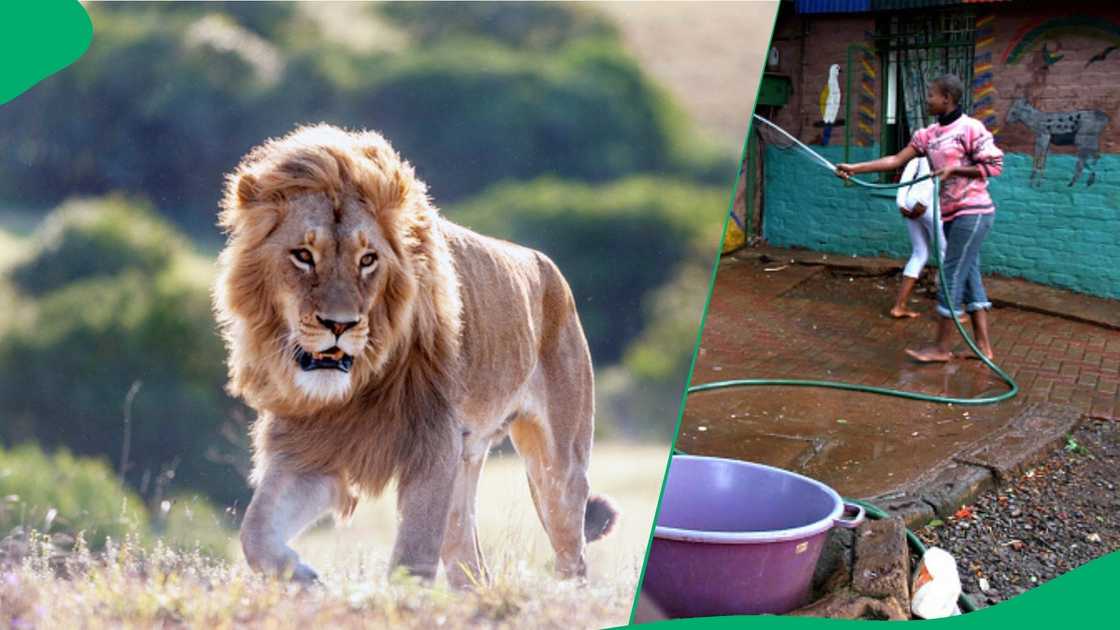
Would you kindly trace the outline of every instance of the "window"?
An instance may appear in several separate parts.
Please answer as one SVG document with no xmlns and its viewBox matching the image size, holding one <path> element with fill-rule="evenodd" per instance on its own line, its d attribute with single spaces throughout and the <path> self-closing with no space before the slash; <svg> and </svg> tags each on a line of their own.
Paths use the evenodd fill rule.
<svg viewBox="0 0 1120 630">
<path fill-rule="evenodd" d="M 970 11 L 951 10 L 934 12 L 905 12 L 878 19 L 875 38 L 884 74 L 882 113 L 881 146 L 884 155 L 892 154 L 906 146 L 914 130 L 930 124 L 933 120 L 925 113 L 925 99 L 927 83 L 940 74 L 953 73 L 960 77 L 965 87 L 961 105 L 967 113 L 970 108 L 975 48 L 975 15 Z"/>
</svg>

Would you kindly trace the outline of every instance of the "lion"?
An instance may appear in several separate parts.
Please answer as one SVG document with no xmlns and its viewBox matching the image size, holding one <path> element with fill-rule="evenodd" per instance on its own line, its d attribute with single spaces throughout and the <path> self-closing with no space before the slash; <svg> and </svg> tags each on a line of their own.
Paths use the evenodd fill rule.
<svg viewBox="0 0 1120 630">
<path fill-rule="evenodd" d="M 442 560 L 450 584 L 461 589 L 489 578 L 476 530 L 476 487 L 490 448 L 508 435 L 526 464 L 531 495 L 556 555 L 556 571 L 563 577 L 586 577 L 585 544 L 609 534 L 619 514 L 608 498 L 590 494 L 587 472 L 594 431 L 594 383 L 590 353 L 570 287 L 556 265 L 541 252 L 475 233 L 442 217 L 427 195 L 427 187 L 381 134 L 320 125 L 304 126 L 252 149 L 228 177 L 218 221 L 227 234 L 214 293 L 214 309 L 228 352 L 228 390 L 258 412 L 252 431 L 254 492 L 239 533 L 246 561 L 256 571 L 314 582 L 318 574 L 288 545 L 300 532 L 332 510 L 341 521 L 351 516 L 359 496 L 378 496 L 391 480 L 398 485 L 399 527 L 389 565 L 431 582 Z"/>
</svg>

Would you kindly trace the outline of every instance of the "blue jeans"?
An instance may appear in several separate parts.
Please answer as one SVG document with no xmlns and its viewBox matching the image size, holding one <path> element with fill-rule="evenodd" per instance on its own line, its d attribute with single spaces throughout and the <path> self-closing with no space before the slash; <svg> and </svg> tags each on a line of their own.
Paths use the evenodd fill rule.
<svg viewBox="0 0 1120 630">
<path fill-rule="evenodd" d="M 943 317 L 960 316 L 964 313 L 958 308 L 963 303 L 967 312 L 990 309 L 991 305 L 983 286 L 980 273 L 980 252 L 982 244 L 994 221 L 994 213 L 980 215 L 968 215 L 955 218 L 944 225 L 944 231 L 947 243 L 943 265 L 946 282 L 952 306 L 945 303 L 943 292 L 939 292 L 939 303 L 936 311 Z"/>
</svg>

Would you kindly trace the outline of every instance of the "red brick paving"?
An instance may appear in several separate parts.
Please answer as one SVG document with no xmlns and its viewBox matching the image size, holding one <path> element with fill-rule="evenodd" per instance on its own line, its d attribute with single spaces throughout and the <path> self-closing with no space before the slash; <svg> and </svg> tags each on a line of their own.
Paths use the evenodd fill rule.
<svg viewBox="0 0 1120 630">
<path fill-rule="evenodd" d="M 997 308 L 991 316 L 995 361 L 1018 381 L 1022 391 L 1016 399 L 999 405 L 979 407 L 950 406 L 820 389 L 748 388 L 698 394 L 689 398 L 677 447 L 686 452 L 743 458 L 801 471 L 854 496 L 871 496 L 900 489 L 919 475 L 951 459 L 955 453 L 1001 429 L 1026 403 L 1047 402 L 1071 406 L 1083 415 L 1120 420 L 1120 331 L 1013 308 Z M 704 329 L 693 382 L 760 377 L 825 379 L 968 397 L 1006 389 L 978 360 L 958 360 L 946 365 L 917 365 L 904 356 L 903 349 L 933 339 L 932 298 L 918 297 L 915 306 L 925 314 L 919 320 L 897 321 L 886 316 L 898 283 L 893 277 L 854 277 L 831 269 L 727 258 L 721 265 Z"/>
</svg>

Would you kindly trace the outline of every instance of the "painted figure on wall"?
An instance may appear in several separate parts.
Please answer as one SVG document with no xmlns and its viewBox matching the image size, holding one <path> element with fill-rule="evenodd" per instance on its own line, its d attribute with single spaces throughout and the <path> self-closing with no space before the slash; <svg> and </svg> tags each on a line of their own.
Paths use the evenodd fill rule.
<svg viewBox="0 0 1120 630">
<path fill-rule="evenodd" d="M 841 93 L 839 81 L 840 64 L 832 64 L 829 68 L 829 74 L 827 82 L 820 96 L 820 110 L 824 127 L 821 144 L 826 146 L 829 144 L 832 128 L 836 124 L 840 108 Z"/>
<path fill-rule="evenodd" d="M 1039 186 L 1044 173 L 1047 155 L 1051 144 L 1058 146 L 1075 146 L 1077 150 L 1077 161 L 1072 179 L 1068 185 L 1073 186 L 1079 179 L 1085 166 L 1089 169 L 1086 185 L 1090 186 L 1095 182 L 1096 174 L 1094 168 L 1100 154 L 1100 135 L 1110 121 L 1108 114 L 1098 110 L 1083 110 L 1060 112 L 1043 112 L 1033 107 L 1023 98 L 1017 98 L 1012 105 L 1005 120 L 1007 124 L 1020 123 L 1027 127 L 1035 136 L 1033 167 L 1030 180 L 1032 185 Z"/>
</svg>

